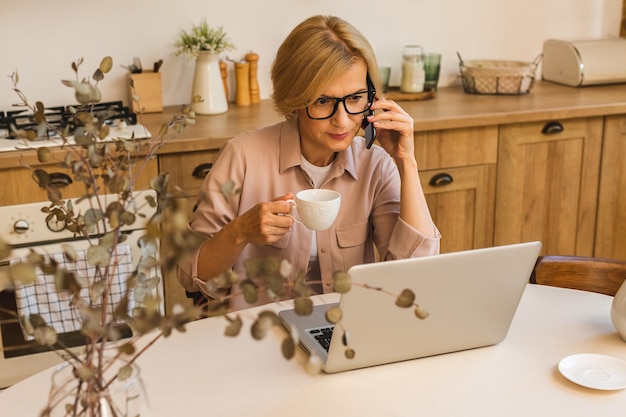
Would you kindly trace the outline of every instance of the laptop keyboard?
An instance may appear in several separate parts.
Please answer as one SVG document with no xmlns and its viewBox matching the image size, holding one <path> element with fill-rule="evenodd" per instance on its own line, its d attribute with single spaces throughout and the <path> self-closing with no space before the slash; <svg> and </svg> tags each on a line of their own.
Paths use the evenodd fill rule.
<svg viewBox="0 0 626 417">
<path fill-rule="evenodd" d="M 312 337 L 321 345 L 326 352 L 328 352 L 333 331 L 334 326 L 331 325 L 327 326 L 308 329 L 305 331 Z"/>
</svg>

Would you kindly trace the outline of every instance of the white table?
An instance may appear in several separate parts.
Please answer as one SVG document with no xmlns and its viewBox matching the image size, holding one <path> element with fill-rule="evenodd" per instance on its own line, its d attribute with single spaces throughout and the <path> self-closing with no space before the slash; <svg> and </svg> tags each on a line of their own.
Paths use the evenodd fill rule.
<svg viewBox="0 0 626 417">
<path fill-rule="evenodd" d="M 244 333 L 235 339 L 222 336 L 225 325 L 224 319 L 206 319 L 189 324 L 187 333 L 160 340 L 139 360 L 154 415 L 166 417 L 207 416 L 290 416 L 423 416 L 434 417 L 481 416 L 513 417 L 544 416 L 624 416 L 626 408 L 626 390 L 600 391 L 581 387 L 565 379 L 557 370 L 558 361 L 569 354 L 589 352 L 607 354 L 626 360 L 626 344 L 618 336 L 610 320 L 611 297 L 597 294 L 528 284 L 507 338 L 495 346 L 336 374 L 309 375 L 303 370 L 301 353 L 298 360 L 286 361 L 280 355 L 279 332 L 256 342 L 248 335 L 249 321 Z M 0 393 L 0 415 L 4 417 L 36 416 L 46 398 L 50 371 L 44 371 Z"/>
</svg>

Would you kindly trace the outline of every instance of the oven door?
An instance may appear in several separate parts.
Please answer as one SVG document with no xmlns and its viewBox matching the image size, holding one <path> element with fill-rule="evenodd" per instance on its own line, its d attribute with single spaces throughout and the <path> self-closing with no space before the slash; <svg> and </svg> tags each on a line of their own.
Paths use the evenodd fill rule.
<svg viewBox="0 0 626 417">
<path fill-rule="evenodd" d="M 42 346 L 35 342 L 26 340 L 21 327 L 16 317 L 18 309 L 14 291 L 0 291 L 0 388 L 5 388 L 27 377 L 64 361 L 61 351 L 51 351 L 48 347 Z M 13 250 L 12 259 L 16 259 L 26 255 L 30 249 L 34 249 L 41 253 L 54 254 L 63 252 L 60 244 L 43 244 Z M 59 340 L 71 348 L 76 353 L 81 353 L 85 340 L 78 330 L 59 334 Z M 143 229 L 127 232 L 127 238 L 126 243 L 130 248 L 133 265 L 135 265 L 141 254 L 138 239 L 143 235 Z M 0 280 L 7 279 L 9 272 L 10 260 L 0 263 Z M 88 245 L 85 240 L 74 240 L 71 245 L 77 250 L 86 249 Z M 124 338 L 131 336 L 131 330 L 122 326 L 121 330 Z M 160 282 L 157 291 L 163 301 L 163 286 Z M 154 274 L 160 275 L 160 271 L 154 271 Z"/>
</svg>

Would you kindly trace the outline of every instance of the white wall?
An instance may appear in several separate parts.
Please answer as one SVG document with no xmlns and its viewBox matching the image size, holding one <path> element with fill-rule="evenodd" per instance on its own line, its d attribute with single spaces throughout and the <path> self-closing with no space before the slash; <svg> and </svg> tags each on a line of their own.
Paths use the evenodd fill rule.
<svg viewBox="0 0 626 417">
<path fill-rule="evenodd" d="M 87 0 L 1 0 L 0 12 L 0 110 L 7 110 L 17 101 L 8 75 L 18 70 L 21 88 L 32 101 L 39 100 L 49 106 L 73 103 L 72 91 L 59 80 L 72 78 L 71 62 L 82 57 L 85 61 L 82 76 L 89 76 L 105 55 L 113 56 L 115 69 L 105 78 L 103 88 L 104 100 L 127 100 L 126 71 L 120 66 L 131 64 L 134 56 L 140 57 L 145 68 L 162 57 L 163 99 L 165 105 L 188 103 L 194 67 L 183 57 L 173 57 L 174 46 L 180 29 L 188 30 L 203 17 L 214 27 L 223 26 L 238 49 L 227 54 L 233 59 L 242 59 L 246 52 L 254 51 L 260 55 L 259 80 L 262 98 L 267 98 L 271 91 L 269 69 L 279 43 L 298 22 L 313 14 L 336 14 L 350 21 L 368 37 L 377 53 L 380 64 L 392 66 L 391 85 L 399 84 L 402 45 L 413 43 L 421 44 L 425 49 L 443 53 L 441 86 L 455 82 L 458 71 L 457 51 L 466 59 L 506 59 L 532 61 L 542 50 L 543 41 L 548 38 L 576 39 L 619 35 L 622 0 L 426 0 L 267 0 L 110 0 L 98 2 Z"/>
</svg>

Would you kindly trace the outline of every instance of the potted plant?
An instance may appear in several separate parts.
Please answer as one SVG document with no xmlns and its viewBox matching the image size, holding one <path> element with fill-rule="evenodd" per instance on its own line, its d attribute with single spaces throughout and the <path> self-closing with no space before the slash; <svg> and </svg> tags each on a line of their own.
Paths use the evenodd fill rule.
<svg viewBox="0 0 626 417">
<path fill-rule="evenodd" d="M 144 141 L 116 138 L 111 142 L 101 140 L 109 135 L 109 126 L 93 113 L 93 105 L 101 99 L 99 83 L 112 68 L 112 59 L 106 56 L 90 78 L 81 78 L 78 73 L 83 60 L 72 63 L 75 79 L 62 82 L 73 89 L 78 105 L 72 108 L 74 123 L 81 128 L 74 129 L 72 142 L 65 132 L 47 122 L 44 103 L 31 104 L 19 88 L 17 72 L 12 75 L 13 89 L 21 101 L 17 106 L 31 111 L 38 125 L 35 129 L 15 129 L 16 137 L 26 145 L 39 136 L 37 132 L 53 130 L 62 140 L 66 155 L 58 164 L 71 171 L 75 183 L 84 183 L 84 198 L 90 201 L 90 208 L 83 212 L 73 207 L 71 200 L 64 199 L 61 191 L 51 183 L 51 177 L 45 169 L 26 166 L 39 186 L 46 189 L 51 204 L 42 208 L 42 216 L 62 221 L 68 230 L 89 242 L 88 249 L 80 255 L 71 243 L 62 244 L 64 260 L 61 264 L 49 254 L 32 250 L 26 258 L 11 264 L 10 271 L 13 286 L 29 285 L 42 275 L 54 280 L 56 291 L 68 295 L 69 305 L 81 319 L 80 332 L 84 338 L 84 346 L 79 352 L 66 347 L 58 337 L 57 331 L 38 314 L 18 317 L 23 330 L 38 343 L 49 347 L 67 358 L 63 368 L 55 374 L 48 404 L 42 415 L 55 415 L 56 409 L 61 408 L 64 415 L 73 416 L 129 415 L 120 411 L 123 405 L 142 404 L 141 398 L 128 402 L 129 398 L 135 398 L 141 386 L 135 361 L 147 347 L 199 315 L 193 307 L 167 316 L 161 312 L 159 296 L 152 291 L 159 279 L 152 271 L 175 264 L 176 258 L 194 247 L 193 235 L 180 238 L 185 231 L 178 221 L 185 213 L 176 207 L 175 200 L 167 191 L 167 175 L 151 179 L 151 193 L 136 193 L 136 177 L 166 140 L 193 122 L 194 113 L 187 106 L 168 123 L 163 125 L 158 135 Z M 121 260 L 120 249 L 125 239 L 123 227 L 139 221 L 145 221 L 145 235 L 142 239 L 141 257 L 126 276 L 119 277 L 117 273 Z M 39 163 L 53 162 L 50 147 L 39 147 L 36 152 Z M 149 205 L 157 209 L 150 219 L 139 219 L 141 205 Z M 112 303 L 112 288 L 118 278 L 124 290 L 116 303 Z M 0 236 L 0 259 L 9 258 L 12 249 Z M 166 242 L 176 250 L 159 254 L 159 242 Z M 82 271 L 73 267 L 81 257 L 89 267 Z M 132 333 L 128 338 L 122 337 L 121 328 L 131 329 Z M 114 386 L 121 381 L 125 388 L 120 393 Z M 130 393 L 126 387 L 133 387 Z"/>
<path fill-rule="evenodd" d="M 152 291 L 156 278 L 149 272 L 157 267 L 166 274 L 174 268 L 178 261 L 199 247 L 200 239 L 186 228 L 187 218 L 186 210 L 177 204 L 178 196 L 170 190 L 167 173 L 151 179 L 149 187 L 152 193 L 138 193 L 136 178 L 143 165 L 155 157 L 159 148 L 196 120 L 190 106 L 182 106 L 180 114 L 175 116 L 150 138 L 138 140 L 119 138 L 104 142 L 110 127 L 93 113 L 93 104 L 101 100 L 100 83 L 113 66 L 112 59 L 106 56 L 89 79 L 78 76 L 83 60 L 71 63 L 76 78 L 62 83 L 72 88 L 78 104 L 71 109 L 75 121 L 81 128 L 74 131 L 72 141 L 66 131 L 47 122 L 44 103 L 31 103 L 18 86 L 19 78 L 16 72 L 11 77 L 14 91 L 20 100 L 17 106 L 33 113 L 38 126 L 32 129 L 15 129 L 16 138 L 28 149 L 30 141 L 40 140 L 38 132 L 53 132 L 60 137 L 67 152 L 58 165 L 72 171 L 73 181 L 84 184 L 84 198 L 92 201 L 90 208 L 82 213 L 54 187 L 48 172 L 38 166 L 27 166 L 38 185 L 46 189 L 50 204 L 42 208 L 42 217 L 60 219 L 74 235 L 90 241 L 83 258 L 91 267 L 82 272 L 68 268 L 79 256 L 71 241 L 63 245 L 64 262 L 59 262 L 50 254 L 33 250 L 25 259 L 11 260 L 9 283 L 0 280 L 0 292 L 31 284 L 42 274 L 53 280 L 57 292 L 69 294 L 70 304 L 82 321 L 80 332 L 85 339 L 80 351 L 67 348 L 58 337 L 57 331 L 38 314 L 16 317 L 25 333 L 65 358 L 65 362 L 54 375 L 47 405 L 41 416 L 54 416 L 60 408 L 61 415 L 99 417 L 111 415 L 127 416 L 146 415 L 136 359 L 161 337 L 166 337 L 176 330 L 183 331 L 186 323 L 203 315 L 222 315 L 227 319 L 226 336 L 237 336 L 242 328 L 242 319 L 236 314 L 228 314 L 219 300 L 208 306 L 192 306 L 167 315 L 160 309 L 160 299 Z M 147 204 L 156 207 L 155 214 L 146 220 L 141 257 L 123 279 L 126 289 L 110 311 L 113 281 L 120 262 L 119 248 L 124 242 L 123 226 L 140 220 L 138 206 Z M 251 267 L 260 272 L 255 277 L 261 285 L 248 289 L 251 298 L 254 291 L 264 291 L 271 286 L 275 292 L 278 278 L 281 286 L 295 286 L 277 274 L 274 266 L 290 267 L 273 259 L 251 261 Z M 279 318 L 265 312 L 256 319 L 254 336 L 260 339 Z M 53 152 L 47 147 L 36 147 L 38 163 L 53 163 Z M 286 333 L 282 352 L 286 358 L 293 357 L 296 341 Z M 13 248 L 0 235 L 0 260 L 10 259 Z M 219 285 L 227 287 L 239 277 L 224 273 L 214 281 Z M 295 292 L 304 296 L 312 294 L 302 280 Z M 237 192 L 233 183 L 222 186 L 222 195 Z M 118 329 L 125 326 L 133 332 L 124 338 Z M 312 303 L 298 302 L 303 310 Z M 115 194 L 115 200 L 105 198 Z"/>
<path fill-rule="evenodd" d="M 37 139 L 37 131 L 54 132 L 61 138 L 67 153 L 57 164 L 70 170 L 75 181 L 84 183 L 84 198 L 93 200 L 91 208 L 84 212 L 76 210 L 51 183 L 50 175 L 43 168 L 27 166 L 34 180 L 47 190 L 50 204 L 42 209 L 42 216 L 62 219 L 77 237 L 82 236 L 90 242 L 84 260 L 93 267 L 83 272 L 68 269 L 67 264 L 77 261 L 77 253 L 70 242 L 63 245 L 64 264 L 57 262 L 50 254 L 33 251 L 23 260 L 11 263 L 9 284 L 0 281 L 0 291 L 31 284 L 41 273 L 54 279 L 56 291 L 70 294 L 70 304 L 82 319 L 81 333 L 85 340 L 80 352 L 69 349 L 61 343 L 55 330 L 39 314 L 17 317 L 23 329 L 39 343 L 65 356 L 65 362 L 54 377 L 47 405 L 41 416 L 53 416 L 61 408 L 61 415 L 100 417 L 107 415 L 146 415 L 136 359 L 160 338 L 169 336 L 174 330 L 183 331 L 186 323 L 203 315 L 223 316 L 226 320 L 225 336 L 238 336 L 243 324 L 239 313 L 227 313 L 223 303 L 229 297 L 201 306 L 188 307 L 170 314 L 164 314 L 159 307 L 159 297 L 151 291 L 156 279 L 148 271 L 158 267 L 166 274 L 201 244 L 201 239 L 187 229 L 187 211 L 176 203 L 179 196 L 170 190 L 167 174 L 160 174 L 149 182 L 150 195 L 137 194 L 136 174 L 166 142 L 195 121 L 195 115 L 189 106 L 183 106 L 180 113 L 162 126 L 158 134 L 142 140 L 115 138 L 111 142 L 101 140 L 109 134 L 109 126 L 93 114 L 93 104 L 100 100 L 99 83 L 113 66 L 111 58 L 105 57 L 89 79 L 78 76 L 82 60 L 72 63 L 76 78 L 62 83 L 74 89 L 78 105 L 72 108 L 75 121 L 82 129 L 75 130 L 72 142 L 65 131 L 54 127 L 46 121 L 45 107 L 41 102 L 31 103 L 18 87 L 19 75 L 12 74 L 13 89 L 20 99 L 18 106 L 31 111 L 39 125 L 36 129 L 14 131 L 27 147 L 29 141 Z M 277 259 L 249 260 L 246 280 L 255 280 L 244 286 L 245 298 L 253 302 L 261 290 L 278 298 L 283 294 L 293 294 L 295 307 L 299 314 L 311 314 L 313 303 L 309 296 L 314 294 L 305 282 L 302 272 L 295 280 L 288 279 L 292 268 L 286 261 Z M 123 278 L 126 289 L 109 314 L 109 300 L 119 257 L 118 249 L 124 241 L 123 226 L 139 220 L 137 207 L 144 204 L 156 207 L 155 215 L 146 219 L 141 258 Z M 255 318 L 251 330 L 254 338 L 261 339 L 271 327 L 280 323 L 276 313 L 263 311 Z M 233 272 L 225 273 L 206 283 L 208 293 L 218 287 L 227 287 L 241 279 Z M 284 358 L 295 356 L 296 336 L 286 332 L 281 347 Z M 348 292 L 352 284 L 347 273 L 335 273 L 335 292 Z M 416 306 L 411 290 L 405 290 L 397 298 L 397 306 L 404 307 Z M 40 163 L 51 163 L 53 155 L 48 147 L 37 147 L 37 158 Z M 0 261 L 10 258 L 12 249 L 0 235 Z M 229 181 L 221 187 L 224 196 L 237 192 L 236 185 Z M 118 331 L 121 324 L 133 331 L 125 339 Z M 341 313 L 334 310 L 329 319 L 334 322 L 341 321 Z M 309 372 L 319 372 L 319 367 L 306 367 Z M 113 201 L 104 199 L 104 195 L 117 195 Z M 346 355 L 354 354 L 347 344 Z M 82 288 L 87 290 L 87 296 L 80 295 Z M 91 232 L 98 227 L 97 235 Z"/>
<path fill-rule="evenodd" d="M 202 51 L 214 54 L 218 54 L 235 48 L 224 31 L 222 26 L 216 29 L 209 27 L 206 19 L 202 19 L 198 25 L 192 25 L 191 33 L 181 29 L 179 40 L 175 42 L 176 51 L 175 55 L 185 55 L 192 59 L 197 57 Z"/>
<path fill-rule="evenodd" d="M 228 102 L 222 81 L 219 63 L 221 53 L 235 48 L 224 31 L 222 27 L 215 29 L 209 26 L 205 18 L 197 25 L 193 25 L 190 33 L 181 29 L 179 38 L 175 43 L 176 50 L 175 55 L 184 55 L 195 61 L 194 77 L 192 87 L 192 97 L 200 96 L 202 100 L 197 100 L 193 107 L 196 113 L 205 115 L 225 113 L 228 109 Z"/>
</svg>

